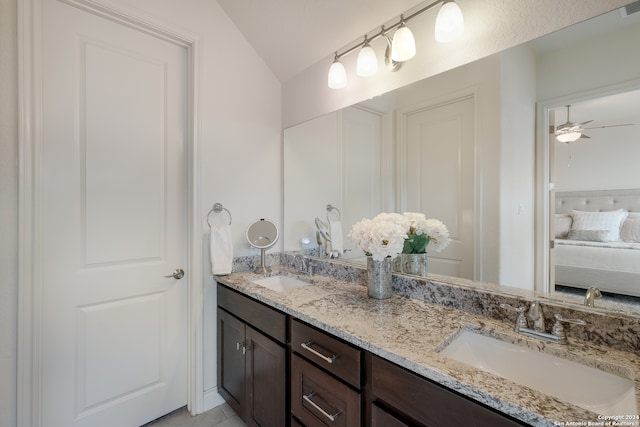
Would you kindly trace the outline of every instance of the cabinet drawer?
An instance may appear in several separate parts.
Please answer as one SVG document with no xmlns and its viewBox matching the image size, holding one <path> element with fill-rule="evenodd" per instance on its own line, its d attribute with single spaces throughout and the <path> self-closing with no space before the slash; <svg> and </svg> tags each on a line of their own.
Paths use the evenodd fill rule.
<svg viewBox="0 0 640 427">
<path fill-rule="evenodd" d="M 372 403 L 371 422 L 371 427 L 410 427 L 409 425 L 402 421 L 398 419 L 394 416 L 378 406 Z"/>
<path fill-rule="evenodd" d="M 217 288 L 217 302 L 218 306 L 233 314 L 252 326 L 281 343 L 286 345 L 286 315 L 257 301 L 252 299 L 224 286 L 219 284 Z"/>
<path fill-rule="evenodd" d="M 445 427 L 479 425 L 497 427 L 513 427 L 527 425 L 520 423 L 483 406 L 453 392 L 376 356 L 370 355 L 370 363 L 372 400 L 384 402 L 386 406 L 392 407 L 400 413 L 405 414 L 409 419 L 413 419 L 424 425 L 432 427 Z"/>
<path fill-rule="evenodd" d="M 291 325 L 291 349 L 301 355 L 310 360 L 350 384 L 357 388 L 361 388 L 361 350 L 353 347 L 321 331 L 293 319 Z"/>
<path fill-rule="evenodd" d="M 295 354 L 293 354 L 291 361 L 291 412 L 308 427 L 336 426 L 347 427 L 357 427 L 361 425 L 361 399 L 359 393 Z"/>
</svg>

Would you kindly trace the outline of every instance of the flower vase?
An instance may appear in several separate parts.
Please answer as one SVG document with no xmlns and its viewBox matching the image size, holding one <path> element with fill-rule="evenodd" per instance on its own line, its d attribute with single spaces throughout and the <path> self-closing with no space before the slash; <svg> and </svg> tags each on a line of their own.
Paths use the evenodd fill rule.
<svg viewBox="0 0 640 427">
<path fill-rule="evenodd" d="M 381 261 L 374 260 L 372 257 L 367 257 L 367 278 L 368 296 L 372 298 L 381 299 L 386 299 L 392 296 L 392 257 L 386 257 Z"/>
<path fill-rule="evenodd" d="M 406 254 L 401 254 L 402 260 L 402 269 L 403 273 L 425 277 L 427 276 L 428 266 L 428 260 L 427 253 L 413 254 Z"/>
</svg>

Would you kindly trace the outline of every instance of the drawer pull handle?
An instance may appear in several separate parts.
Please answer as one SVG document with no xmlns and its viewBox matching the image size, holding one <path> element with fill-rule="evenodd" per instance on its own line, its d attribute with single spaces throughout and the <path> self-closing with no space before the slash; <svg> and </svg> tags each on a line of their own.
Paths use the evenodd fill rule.
<svg viewBox="0 0 640 427">
<path fill-rule="evenodd" d="M 305 343 L 301 343 L 301 347 L 306 350 L 319 357 L 328 363 L 331 364 L 334 362 L 337 357 L 336 355 L 327 356 L 317 351 L 310 346 L 313 344 L 313 341 L 309 341 Z"/>
<path fill-rule="evenodd" d="M 336 412 L 332 415 L 327 412 L 312 400 L 312 398 L 315 394 L 315 392 L 312 392 L 306 395 L 303 395 L 303 399 L 309 403 L 314 408 L 331 421 L 335 422 L 340 413 L 340 411 L 336 410 L 332 410 L 332 412 Z"/>
</svg>

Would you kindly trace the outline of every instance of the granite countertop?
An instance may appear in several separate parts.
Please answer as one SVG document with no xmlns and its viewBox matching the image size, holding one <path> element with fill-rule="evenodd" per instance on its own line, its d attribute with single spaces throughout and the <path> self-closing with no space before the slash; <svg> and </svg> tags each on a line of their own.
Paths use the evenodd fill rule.
<svg viewBox="0 0 640 427">
<path fill-rule="evenodd" d="M 486 335 L 497 336 L 504 340 L 583 362 L 634 380 L 636 385 L 636 390 L 640 392 L 640 356 L 633 353 L 610 349 L 574 340 L 567 346 L 543 342 L 514 333 L 512 322 L 503 321 L 411 298 L 395 295 L 386 301 L 368 298 L 366 286 L 319 275 L 298 277 L 313 284 L 280 293 L 250 282 L 265 276 L 251 272 L 239 272 L 224 276 L 216 276 L 217 281 L 253 298 L 355 345 L 497 410 L 534 426 L 593 425 L 604 421 L 595 413 L 443 356 L 439 352 L 464 328 L 477 330 Z M 297 275 L 294 270 L 277 266 L 270 275 L 282 274 Z M 616 425 L 640 425 L 634 420 L 629 424 Z M 522 369 L 536 369 L 524 365 Z"/>
</svg>

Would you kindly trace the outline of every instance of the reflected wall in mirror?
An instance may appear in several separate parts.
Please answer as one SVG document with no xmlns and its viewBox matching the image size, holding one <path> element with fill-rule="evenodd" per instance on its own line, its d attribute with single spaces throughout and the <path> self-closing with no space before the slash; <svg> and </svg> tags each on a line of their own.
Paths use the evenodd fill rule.
<svg viewBox="0 0 640 427">
<path fill-rule="evenodd" d="M 460 255 L 444 256 L 442 266 L 456 266 L 449 271 L 436 269 L 430 259 L 430 271 L 510 286 L 539 290 L 551 272 L 538 267 L 535 226 L 541 215 L 536 201 L 547 178 L 536 171 L 536 164 L 547 159 L 538 157 L 537 145 L 549 143 L 547 135 L 536 135 L 536 103 L 557 99 L 576 101 L 571 96 L 640 78 L 640 59 L 629 53 L 640 36 L 639 14 L 626 17 L 617 10 L 529 43 L 508 50 L 336 112 L 287 129 L 284 134 L 284 250 L 299 250 L 301 239 L 315 243 L 315 217 L 323 215 L 325 206 L 330 203 L 342 210 L 343 237 L 347 235 L 352 224 L 363 217 L 371 217 L 380 212 L 421 211 L 430 217 L 442 220 L 452 232 L 452 239 L 468 249 Z M 436 128 L 452 119 L 428 119 L 412 128 L 412 118 L 463 102 L 471 102 L 471 161 L 467 159 L 458 134 L 465 134 L 464 119 L 453 130 Z M 345 241 L 346 258 L 362 257 Z M 466 223 L 471 242 L 464 242 L 463 231 Z M 563 123 L 566 116 L 563 112 L 555 122 Z M 469 269 L 457 267 L 465 262 L 473 266 Z M 412 137 L 416 132 L 420 135 L 415 146 Z M 545 240 L 547 255 L 549 238 Z"/>
</svg>

